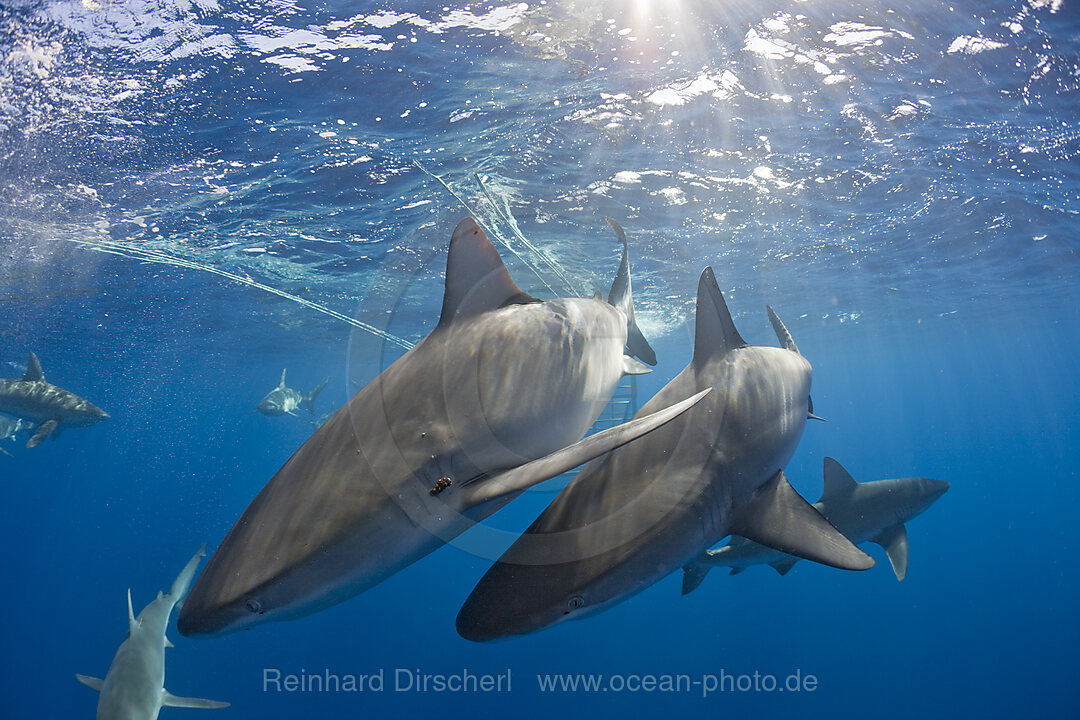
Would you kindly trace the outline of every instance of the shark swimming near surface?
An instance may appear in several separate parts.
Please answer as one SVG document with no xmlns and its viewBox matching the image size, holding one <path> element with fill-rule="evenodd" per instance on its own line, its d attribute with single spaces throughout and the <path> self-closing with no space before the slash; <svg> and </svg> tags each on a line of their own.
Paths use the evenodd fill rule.
<svg viewBox="0 0 1080 720">
<path fill-rule="evenodd" d="M 111 416 L 88 401 L 64 389 L 47 382 L 37 357 L 32 351 L 28 359 L 26 371 L 22 378 L 0 379 L 0 413 L 5 413 L 38 423 L 38 427 L 27 443 L 28 448 L 34 447 L 51 434 L 54 441 L 65 428 L 90 426 Z"/>
<path fill-rule="evenodd" d="M 443 304 L 438 323 L 429 335 L 366 385 L 292 456 L 250 504 L 209 561 L 180 612 L 178 627 L 184 635 L 213 635 L 246 628 L 269 621 L 298 618 L 343 601 L 366 590 L 448 542 L 532 486 L 657 428 L 697 402 L 705 393 L 693 389 L 633 421 L 581 439 L 603 409 L 624 374 L 649 371 L 623 350 L 644 340 L 633 325 L 627 263 L 621 264 L 610 300 L 569 298 L 541 301 L 522 292 L 511 279 L 493 245 L 471 217 L 457 225 L 449 246 Z"/>
<path fill-rule="evenodd" d="M 100 692 L 96 720 L 153 720 L 157 718 L 162 707 L 178 707 L 212 709 L 228 707 L 229 703 L 203 699 L 174 696 L 164 688 L 164 650 L 172 645 L 165 635 L 172 610 L 187 592 L 201 558 L 205 556 L 204 544 L 185 566 L 173 583 L 168 594 L 161 593 L 136 616 L 133 611 L 130 588 L 128 592 L 128 634 L 117 651 L 104 679 L 76 674 L 76 678 L 84 684 Z"/>
<path fill-rule="evenodd" d="M 328 383 L 328 379 L 322 382 L 308 393 L 304 394 L 286 386 L 285 382 L 287 369 L 283 369 L 279 385 L 269 393 L 258 403 L 257 408 L 261 413 L 271 416 L 278 416 L 287 414 L 296 416 L 295 410 L 301 407 L 306 408 L 310 414 L 315 415 L 314 404 L 315 399 Z"/>
<path fill-rule="evenodd" d="M 849 569 L 867 569 L 874 561 L 845 538 L 790 486 L 781 470 L 794 453 L 809 415 L 811 369 L 778 319 L 773 322 L 784 348 L 748 346 L 736 329 L 710 267 L 705 269 L 699 281 L 694 354 L 689 365 L 639 410 L 639 416 L 706 388 L 713 391 L 692 409 L 647 436 L 588 463 L 528 529 L 484 575 L 465 602 L 457 617 L 457 631 L 467 640 L 484 641 L 533 632 L 564 621 L 596 614 L 638 593 L 689 562 L 724 537 L 736 532 L 802 557 Z"/>
<path fill-rule="evenodd" d="M 925 511 L 949 490 L 949 482 L 927 478 L 898 478 L 859 483 L 833 458 L 825 457 L 824 462 L 824 492 L 814 507 L 853 543 L 873 542 L 884 548 L 898 582 L 904 582 L 908 565 L 908 542 L 905 524 Z M 799 559 L 741 537 L 733 537 L 725 546 L 707 552 L 684 568 L 683 595 L 698 587 L 712 567 L 723 566 L 731 568 L 730 574 L 737 574 L 753 565 L 768 564 L 784 576 Z"/>
</svg>

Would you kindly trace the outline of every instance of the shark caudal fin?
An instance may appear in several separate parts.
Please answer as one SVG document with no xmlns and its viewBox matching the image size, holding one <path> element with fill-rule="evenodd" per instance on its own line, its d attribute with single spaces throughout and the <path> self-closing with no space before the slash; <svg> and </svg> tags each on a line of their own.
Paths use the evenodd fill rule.
<svg viewBox="0 0 1080 720">
<path fill-rule="evenodd" d="M 302 403 L 309 411 L 313 416 L 315 413 L 314 406 L 314 402 L 317 397 L 328 384 L 329 379 L 326 379 L 304 396 Z"/>
<path fill-rule="evenodd" d="M 608 296 L 608 303 L 624 312 L 627 318 L 627 333 L 626 348 L 629 354 L 654 367 L 657 362 L 655 353 L 638 327 L 635 320 L 628 255 L 628 244 L 624 229 L 616 221 L 609 217 L 605 217 L 623 247 L 622 259 Z"/>
<path fill-rule="evenodd" d="M 712 566 L 693 561 L 684 566 L 681 593 L 684 596 L 690 593 L 699 587 L 710 570 Z"/>
<path fill-rule="evenodd" d="M 201 558 L 206 555 L 206 544 L 204 543 L 184 567 L 172 584 L 169 594 L 175 603 L 181 602 L 186 595 L 190 586 Z"/>
<path fill-rule="evenodd" d="M 535 298 L 521 291 L 510 277 L 496 249 L 472 217 L 463 220 L 457 225 L 452 236 L 448 252 L 443 306 L 438 326 L 445 327 L 458 318 L 468 317 L 509 305 L 539 302 Z"/>
<path fill-rule="evenodd" d="M 746 346 L 746 343 L 738 332 L 718 286 L 712 268 L 706 267 L 700 277 L 697 298 L 693 363 L 698 368 L 703 367 L 713 356 L 722 356 L 734 349 Z"/>
<path fill-rule="evenodd" d="M 198 698 L 182 697 L 173 695 L 166 690 L 162 689 L 162 699 L 161 703 L 162 707 L 174 707 L 200 709 L 218 709 L 228 707 L 230 703 Z"/>
<path fill-rule="evenodd" d="M 785 553 L 842 569 L 865 570 L 875 565 L 873 558 L 860 550 L 793 489 L 781 471 L 757 490 L 752 499 L 732 523 L 731 532 Z"/>
</svg>

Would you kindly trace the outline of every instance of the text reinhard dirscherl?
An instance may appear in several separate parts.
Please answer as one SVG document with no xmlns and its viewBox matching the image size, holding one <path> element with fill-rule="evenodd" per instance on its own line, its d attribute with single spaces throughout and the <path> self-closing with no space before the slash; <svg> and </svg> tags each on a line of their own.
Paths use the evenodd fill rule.
<svg viewBox="0 0 1080 720">
<path fill-rule="evenodd" d="M 685 674 L 651 673 L 594 674 L 572 673 L 537 674 L 535 690 L 544 693 L 691 693 L 706 697 L 716 693 L 812 693 L 818 689 L 818 677 L 798 669 L 784 676 L 758 672 L 737 674 L 720 669 L 718 673 Z M 496 673 L 477 673 L 465 668 L 459 671 L 431 673 L 411 668 L 379 669 L 367 674 L 335 673 L 328 668 L 321 671 L 284 672 L 277 668 L 263 668 L 262 686 L 263 692 L 292 693 L 381 693 L 386 692 L 411 693 L 509 693 L 513 691 L 511 669 Z"/>
</svg>

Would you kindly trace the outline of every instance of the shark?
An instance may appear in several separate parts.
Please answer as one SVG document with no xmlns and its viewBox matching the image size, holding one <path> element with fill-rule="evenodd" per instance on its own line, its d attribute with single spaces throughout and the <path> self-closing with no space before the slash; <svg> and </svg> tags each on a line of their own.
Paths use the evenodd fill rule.
<svg viewBox="0 0 1080 720">
<path fill-rule="evenodd" d="M 129 633 L 119 647 L 104 679 L 77 674 L 76 680 L 100 692 L 96 716 L 98 720 L 153 720 L 157 718 L 162 707 L 178 707 L 212 709 L 228 707 L 229 703 L 196 698 L 174 696 L 164 688 L 164 650 L 173 646 L 165 635 L 173 608 L 182 601 L 192 581 L 201 558 L 205 556 L 204 544 L 188 562 L 176 578 L 167 594 L 160 593 L 136 616 L 133 611 L 130 588 L 127 597 Z"/>
<path fill-rule="evenodd" d="M 823 464 L 824 492 L 814 507 L 853 543 L 873 542 L 885 550 L 897 580 L 903 582 L 906 576 L 908 564 L 908 544 L 906 523 L 923 513 L 949 490 L 950 483 L 940 480 L 922 477 L 899 478 L 857 483 L 841 464 L 831 457 L 826 457 Z M 714 550 L 709 550 L 684 568 L 683 595 L 697 588 L 711 568 L 719 566 L 729 567 L 731 575 L 738 574 L 752 565 L 768 564 L 784 576 L 799 559 L 741 537 L 733 537 L 726 545 Z"/>
<path fill-rule="evenodd" d="M 26 373 L 20 378 L 0 379 L 0 412 L 38 423 L 37 429 L 27 442 L 26 448 L 33 448 L 50 435 L 55 440 L 65 428 L 90 426 L 110 417 L 107 413 L 90 402 L 69 391 L 46 382 L 38 357 L 31 351 L 28 359 Z"/>
<path fill-rule="evenodd" d="M 456 226 L 449 245 L 441 315 L 433 331 L 366 385 L 308 439 L 257 495 L 213 554 L 180 612 L 178 626 L 184 635 L 218 635 L 271 621 L 300 618 L 355 596 L 444 545 L 529 488 L 661 426 L 699 401 L 706 394 L 695 390 L 634 421 L 582 438 L 601 412 L 624 374 L 648 373 L 649 367 L 625 353 L 630 336 L 645 339 L 632 329 L 630 283 L 617 274 L 610 303 L 600 297 L 539 300 L 516 287 L 492 243 L 471 217 Z"/>
<path fill-rule="evenodd" d="M 301 407 L 305 408 L 314 416 L 314 401 L 319 394 L 327 385 L 328 379 L 322 382 L 308 393 L 304 394 L 286 386 L 286 373 L 287 369 L 283 369 L 280 381 L 277 387 L 269 393 L 258 403 L 257 408 L 261 413 L 271 416 L 279 416 L 287 414 L 296 416 L 295 410 Z"/>
<path fill-rule="evenodd" d="M 16 441 L 19 434 L 27 432 L 32 434 L 37 425 L 21 418 L 12 418 L 5 416 L 0 416 L 0 441 L 9 440 Z M 10 456 L 12 454 L 0 446 L 0 452 Z"/>
<path fill-rule="evenodd" d="M 798 350 L 777 317 L 774 326 L 785 348 L 751 346 L 741 339 L 710 267 L 705 269 L 698 284 L 694 353 L 688 366 L 642 407 L 637 415 L 648 415 L 674 400 L 706 389 L 712 392 L 686 413 L 640 439 L 589 462 L 479 581 L 457 614 L 457 630 L 466 640 L 487 641 L 534 632 L 570 620 L 587 617 L 611 608 L 669 575 L 733 532 L 805 558 L 853 570 L 867 569 L 875 562 L 841 534 L 788 484 L 782 469 L 794 453 L 810 413 L 811 366 Z"/>
</svg>

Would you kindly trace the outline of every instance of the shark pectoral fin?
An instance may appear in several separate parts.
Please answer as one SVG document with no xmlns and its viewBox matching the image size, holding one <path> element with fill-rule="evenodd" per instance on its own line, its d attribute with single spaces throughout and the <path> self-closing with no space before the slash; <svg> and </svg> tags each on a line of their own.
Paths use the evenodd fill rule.
<svg viewBox="0 0 1080 720">
<path fill-rule="evenodd" d="M 1 447 L 0 448 L 0 453 L 2 453 L 10 457 L 14 457 L 12 453 Z"/>
<path fill-rule="evenodd" d="M 470 507 L 505 496 L 520 493 L 532 486 L 561 474 L 632 441 L 672 420 L 693 406 L 712 390 L 708 388 L 687 399 L 644 417 L 637 418 L 587 437 L 580 441 L 548 455 L 466 486 L 463 491 L 469 494 L 464 499 Z"/>
<path fill-rule="evenodd" d="M 793 489 L 781 470 L 765 484 L 761 486 L 733 522 L 730 531 L 746 538 L 788 554 L 843 569 L 864 570 L 874 566 L 874 559 L 860 550 L 823 517 L 820 513 Z"/>
<path fill-rule="evenodd" d="M 733 576 L 741 573 L 747 568 L 744 566 L 740 566 L 736 567 L 733 567 L 730 569 L 729 576 Z"/>
<path fill-rule="evenodd" d="M 39 444 L 51 433 L 58 428 L 59 424 L 57 420 L 47 420 L 39 426 L 37 430 L 28 441 L 26 447 L 31 448 L 35 447 Z"/>
<path fill-rule="evenodd" d="M 696 589 L 703 581 L 711 568 L 711 566 L 694 561 L 683 567 L 683 576 L 681 594 L 686 595 Z"/>
<path fill-rule="evenodd" d="M 872 541 L 884 548 L 886 552 L 898 581 L 903 582 L 905 578 L 908 564 L 908 541 L 905 524 L 898 524 L 882 530 Z"/>
<path fill-rule="evenodd" d="M 513 282 L 494 246 L 474 219 L 470 217 L 463 220 L 457 225 L 452 236 L 448 252 L 444 297 L 439 326 L 445 326 L 460 317 L 468 317 L 508 305 L 535 302 L 536 299 L 522 292 Z"/>
<path fill-rule="evenodd" d="M 81 683 L 101 693 L 104 681 L 99 678 L 77 674 L 76 675 L 76 679 Z"/>
<path fill-rule="evenodd" d="M 792 568 L 797 561 L 797 558 L 786 558 L 788 559 L 779 560 L 769 564 L 782 576 L 786 575 Z"/>
<path fill-rule="evenodd" d="M 839 462 L 830 457 L 825 457 L 823 463 L 824 488 L 821 498 L 844 496 L 851 492 L 858 485 L 854 479 Z"/>
<path fill-rule="evenodd" d="M 162 707 L 175 707 L 201 709 L 218 709 L 228 707 L 230 703 L 198 698 L 184 697 L 175 696 L 163 689 L 162 692 Z"/>
<path fill-rule="evenodd" d="M 651 368 L 627 354 L 622 357 L 623 365 L 623 375 L 636 375 L 647 374 L 651 372 Z"/>
<path fill-rule="evenodd" d="M 140 626 L 133 611 L 133 607 L 131 597 L 130 587 L 127 592 L 127 603 L 129 626 L 129 632 L 133 632 Z"/>
</svg>

